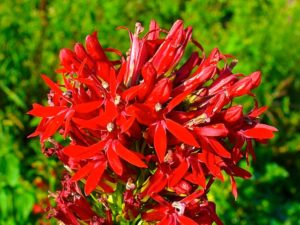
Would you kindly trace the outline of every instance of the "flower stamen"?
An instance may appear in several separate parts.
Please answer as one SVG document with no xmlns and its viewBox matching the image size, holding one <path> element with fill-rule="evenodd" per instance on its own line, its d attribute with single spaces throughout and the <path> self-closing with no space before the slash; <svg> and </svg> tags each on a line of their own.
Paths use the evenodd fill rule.
<svg viewBox="0 0 300 225">
<path fill-rule="evenodd" d="M 183 215 L 185 210 L 186 205 L 184 203 L 178 202 L 173 202 L 172 205 L 173 209 L 174 207 L 175 209 L 178 214 L 179 215 Z"/>
<path fill-rule="evenodd" d="M 156 103 L 155 106 L 155 111 L 158 112 L 162 109 L 162 105 L 160 103 Z"/>
<path fill-rule="evenodd" d="M 112 132 L 114 130 L 115 126 L 115 124 L 111 122 L 107 124 L 107 130 L 108 132 Z"/>
</svg>

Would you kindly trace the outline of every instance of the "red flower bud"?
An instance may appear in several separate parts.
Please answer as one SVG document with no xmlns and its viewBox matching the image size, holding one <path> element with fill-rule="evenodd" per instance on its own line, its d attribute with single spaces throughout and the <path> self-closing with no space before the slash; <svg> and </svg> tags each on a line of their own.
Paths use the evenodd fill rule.
<svg viewBox="0 0 300 225">
<path fill-rule="evenodd" d="M 78 69 L 80 65 L 80 63 L 75 54 L 75 53 L 70 50 L 66 48 L 65 48 L 61 50 L 59 55 L 61 64 L 70 72 L 74 70 L 74 69 Z"/>
<path fill-rule="evenodd" d="M 250 89 L 253 89 L 259 86 L 261 82 L 261 72 L 259 71 L 257 71 L 248 76 L 251 77 L 252 81 L 252 88 Z"/>
<path fill-rule="evenodd" d="M 236 97 L 244 95 L 249 93 L 252 87 L 252 81 L 251 77 L 246 77 L 236 82 L 229 90 L 230 96 L 232 97 Z"/>
<path fill-rule="evenodd" d="M 241 105 L 237 105 L 232 107 L 231 107 L 225 111 L 224 116 L 224 120 L 229 123 L 233 123 L 241 119 L 243 115 L 243 106 Z"/>
<path fill-rule="evenodd" d="M 99 61 L 103 61 L 101 60 L 107 61 L 107 58 L 102 47 L 99 42 L 97 38 L 97 33 L 93 33 L 95 34 L 89 35 L 86 38 L 86 48 L 88 53 L 93 59 Z"/>
</svg>

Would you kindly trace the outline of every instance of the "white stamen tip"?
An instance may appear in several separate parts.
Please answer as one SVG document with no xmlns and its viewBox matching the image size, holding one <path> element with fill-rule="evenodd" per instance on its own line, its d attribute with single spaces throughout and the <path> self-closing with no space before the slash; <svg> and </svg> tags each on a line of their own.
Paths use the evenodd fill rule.
<svg viewBox="0 0 300 225">
<path fill-rule="evenodd" d="M 102 81 L 102 87 L 106 89 L 110 86 L 109 85 L 106 81 Z"/>
<path fill-rule="evenodd" d="M 185 206 L 186 207 L 184 203 L 178 202 L 173 202 L 172 205 L 173 208 L 175 208 L 178 214 L 179 215 L 183 215 L 185 210 Z"/>
<path fill-rule="evenodd" d="M 155 111 L 157 112 L 161 110 L 162 109 L 162 105 L 159 103 L 158 102 L 155 106 Z"/>
<path fill-rule="evenodd" d="M 107 129 L 110 133 L 111 132 L 113 131 L 115 127 L 114 123 L 111 122 L 107 124 Z"/>
<path fill-rule="evenodd" d="M 117 105 L 121 102 L 121 97 L 118 95 L 117 95 L 114 100 L 114 104 Z"/>
<path fill-rule="evenodd" d="M 126 185 L 126 190 L 134 190 L 136 188 L 135 184 L 131 182 L 127 182 Z"/>
</svg>

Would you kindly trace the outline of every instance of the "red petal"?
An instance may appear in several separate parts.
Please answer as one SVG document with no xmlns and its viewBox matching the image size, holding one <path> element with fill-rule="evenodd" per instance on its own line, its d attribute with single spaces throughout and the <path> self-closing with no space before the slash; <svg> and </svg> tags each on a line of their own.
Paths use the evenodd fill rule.
<svg viewBox="0 0 300 225">
<path fill-rule="evenodd" d="M 245 179 L 249 179 L 252 176 L 251 173 L 250 173 L 244 169 L 241 168 L 237 166 L 233 166 L 231 167 L 230 168 L 230 169 L 234 176 L 240 177 Z"/>
<path fill-rule="evenodd" d="M 173 217 L 171 215 L 167 215 L 156 225 L 174 225 Z"/>
<path fill-rule="evenodd" d="M 102 162 L 98 162 L 94 167 L 92 171 L 88 177 L 84 188 L 85 194 L 88 195 L 96 188 L 103 174 L 105 169 L 106 169 L 106 163 Z"/>
<path fill-rule="evenodd" d="M 264 128 L 260 128 L 254 127 L 255 128 L 251 128 L 243 132 L 244 136 L 248 138 L 265 139 L 270 139 L 274 137 L 274 134 L 272 130 Z"/>
<path fill-rule="evenodd" d="M 179 222 L 180 220 L 181 225 L 198 225 L 198 223 L 197 223 L 193 220 L 185 216 L 181 215 L 182 216 L 178 216 Z"/>
<path fill-rule="evenodd" d="M 198 53 L 199 52 L 193 52 L 189 58 L 180 68 L 176 73 L 176 75 L 174 83 L 178 84 L 189 76 L 191 72 L 199 62 L 200 60 Z"/>
<path fill-rule="evenodd" d="M 105 117 L 106 118 L 108 119 L 106 122 L 106 123 L 111 122 L 118 116 L 118 109 L 116 105 L 111 101 L 107 101 L 105 107 L 105 113 L 106 114 L 102 115 L 103 121 Z"/>
<path fill-rule="evenodd" d="M 219 143 L 216 139 L 212 138 L 207 138 L 208 141 L 210 145 L 217 154 L 222 157 L 227 158 L 231 158 L 231 153 L 226 150 L 223 145 Z"/>
<path fill-rule="evenodd" d="M 160 31 L 158 23 L 154 20 L 151 20 L 149 28 L 149 33 L 147 37 L 148 40 L 154 40 L 159 38 L 159 33 Z"/>
<path fill-rule="evenodd" d="M 163 122 L 158 122 L 155 129 L 154 140 L 154 145 L 156 153 L 158 158 L 161 163 L 164 161 L 164 157 L 166 152 L 167 147 L 167 143 L 166 132 L 165 128 L 162 123 Z"/>
<path fill-rule="evenodd" d="M 140 89 L 140 86 L 134 86 L 130 87 L 131 88 L 124 90 L 126 91 L 123 91 L 121 96 L 123 100 L 127 101 L 127 102 L 135 98 L 137 95 Z"/>
<path fill-rule="evenodd" d="M 93 168 L 95 164 L 94 162 L 90 162 L 88 163 L 83 167 L 75 173 L 75 174 L 71 179 L 71 181 L 77 181 L 88 175 Z"/>
<path fill-rule="evenodd" d="M 88 147 L 84 146 L 74 145 L 70 145 L 64 148 L 63 152 L 70 157 L 77 159 L 83 160 L 86 159 L 99 155 L 103 149 L 106 143 L 107 142 L 101 141 Z"/>
<path fill-rule="evenodd" d="M 43 106 L 39 104 L 33 104 L 33 109 L 28 112 L 27 114 L 33 115 L 39 117 L 50 117 L 55 116 L 60 112 L 67 109 L 66 107 L 58 106 Z"/>
<path fill-rule="evenodd" d="M 152 108 L 144 104 L 135 104 L 130 106 L 127 109 L 128 114 L 134 115 L 137 121 L 142 124 L 148 126 L 155 122 L 154 114 Z"/>
<path fill-rule="evenodd" d="M 167 112 L 170 112 L 178 105 L 187 97 L 187 95 L 191 93 L 191 91 L 189 90 L 186 91 L 178 95 L 171 100 L 168 104 L 166 108 Z"/>
<path fill-rule="evenodd" d="M 192 170 L 192 181 L 202 187 L 205 188 L 206 184 L 206 181 L 204 173 L 199 161 L 198 160 L 193 158 L 193 159 L 190 160 L 190 162 Z"/>
<path fill-rule="evenodd" d="M 253 110 L 250 114 L 249 112 L 249 117 L 254 117 L 255 118 L 259 116 L 265 112 L 268 108 L 267 106 L 263 106 L 263 107 Z"/>
<path fill-rule="evenodd" d="M 210 65 L 212 66 L 209 66 L 200 70 L 201 71 L 195 71 L 198 73 L 195 76 L 190 78 L 174 89 L 173 88 L 172 96 L 175 96 L 179 94 L 188 90 L 193 91 L 199 86 L 203 84 L 214 76 L 216 72 L 216 66 L 214 65 Z"/>
<path fill-rule="evenodd" d="M 198 156 L 199 161 L 204 162 L 207 167 L 210 170 L 211 174 L 223 181 L 224 180 L 223 175 L 222 175 L 220 166 L 217 163 L 218 156 L 217 156 L 210 152 L 208 144 L 203 140 L 201 140 L 202 149 L 202 153 L 199 153 Z"/>
<path fill-rule="evenodd" d="M 224 124 L 218 123 L 220 124 L 217 124 L 201 127 L 194 128 L 196 134 L 200 136 L 227 136 L 228 132 L 228 131 Z"/>
<path fill-rule="evenodd" d="M 117 175 L 122 176 L 123 172 L 123 167 L 122 163 L 119 158 L 118 156 L 112 148 L 112 146 L 109 146 L 108 150 L 107 151 L 107 156 L 109 164 L 112 169 Z"/>
<path fill-rule="evenodd" d="M 78 118 L 74 118 L 72 119 L 74 123 L 75 122 L 78 126 L 79 125 L 80 128 L 87 128 L 93 130 L 99 129 L 99 123 L 102 122 L 101 117 L 97 117 L 92 119 L 87 120 Z M 105 125 L 101 125 L 102 127 L 106 126 L 107 122 Z"/>
<path fill-rule="evenodd" d="M 253 161 L 257 160 L 256 159 L 256 154 L 255 154 L 253 146 L 252 141 L 253 140 L 249 139 L 245 142 L 247 142 L 246 151 L 246 158 L 248 166 L 249 164 L 249 159 L 248 161 L 249 157 L 249 153 L 252 157 Z"/>
<path fill-rule="evenodd" d="M 145 102 L 148 103 L 152 103 L 154 104 L 159 103 L 164 104 L 169 99 L 172 89 L 172 84 L 171 80 L 167 78 L 160 79 L 152 91 L 149 95 Z"/>
<path fill-rule="evenodd" d="M 230 176 L 230 178 L 232 189 L 232 193 L 235 199 L 236 200 L 238 196 L 237 188 L 235 180 L 233 176 Z"/>
<path fill-rule="evenodd" d="M 65 125 L 64 129 L 64 133 L 63 135 L 64 139 L 65 139 L 69 132 L 71 127 L 71 121 L 75 112 L 74 110 L 69 110 L 66 115 Z"/>
<path fill-rule="evenodd" d="M 113 147 L 114 149 L 118 155 L 120 157 L 124 160 L 135 166 L 143 168 L 147 168 L 147 166 L 141 159 L 138 155 L 138 154 L 133 151 L 130 150 L 126 148 L 119 142 L 118 142 L 113 145 Z"/>
<path fill-rule="evenodd" d="M 76 112 L 81 113 L 88 113 L 93 111 L 97 109 L 102 106 L 102 101 L 93 101 L 89 102 L 76 105 L 73 106 L 73 108 Z"/>
<path fill-rule="evenodd" d="M 59 86 L 50 79 L 45 75 L 42 74 L 41 76 L 44 81 L 48 86 L 49 87 L 56 93 L 59 95 L 62 95 L 63 94 L 62 90 L 60 90 Z"/>
<path fill-rule="evenodd" d="M 129 119 L 124 119 L 122 123 L 120 125 L 121 131 L 122 133 L 128 131 L 132 125 L 134 123 L 135 119 L 132 115 Z"/>
<path fill-rule="evenodd" d="M 44 140 L 52 136 L 59 128 L 63 123 L 64 122 L 65 114 L 66 113 L 63 113 L 59 115 L 50 120 L 46 126 L 45 131 L 42 135 L 42 140 Z"/>
<path fill-rule="evenodd" d="M 189 145 L 197 147 L 199 147 L 199 145 L 194 137 L 190 131 L 181 125 L 172 120 L 168 119 L 166 119 L 166 125 L 168 130 L 178 139 Z"/>
<path fill-rule="evenodd" d="M 142 194 L 143 198 L 146 195 L 150 196 L 160 203 L 160 204 L 164 204 L 165 202 L 165 201 L 161 196 L 157 195 L 152 195 L 158 193 L 165 188 L 167 184 L 167 179 L 159 167 L 155 172 L 150 178 L 149 183 L 149 185 L 146 190 Z"/>
<path fill-rule="evenodd" d="M 117 88 L 117 80 L 115 71 L 111 66 L 110 73 L 110 78 L 109 82 L 110 94 L 114 97 L 115 97 Z"/>
<path fill-rule="evenodd" d="M 183 177 L 186 173 L 189 167 L 189 166 L 186 160 L 183 160 L 180 164 L 174 171 L 170 178 L 169 182 L 169 186 L 171 186 L 171 187 L 177 184 Z"/>
<path fill-rule="evenodd" d="M 195 191 L 191 194 L 186 197 L 179 202 L 184 203 L 186 204 L 186 205 L 190 203 L 204 194 L 204 189 L 199 189 Z"/>
<path fill-rule="evenodd" d="M 275 132 L 279 131 L 278 130 L 278 129 L 272 126 L 264 124 L 257 124 L 256 123 L 255 128 L 262 128 Z"/>
<path fill-rule="evenodd" d="M 161 221 L 165 216 L 165 209 L 164 209 L 161 207 L 157 209 L 151 209 L 151 211 L 147 212 L 142 214 L 142 219 L 146 221 Z"/>
<path fill-rule="evenodd" d="M 237 80 L 237 75 L 230 75 L 224 78 L 224 76 L 220 76 L 219 78 L 215 80 L 211 87 L 210 86 L 208 94 L 211 95 L 215 94 L 220 91 L 222 91 L 222 89 L 227 87 L 228 86 L 233 82 Z"/>
<path fill-rule="evenodd" d="M 153 88 L 155 83 L 156 75 L 156 71 L 153 66 L 152 63 L 148 62 L 143 67 L 141 72 L 144 79 L 144 82 L 138 86 L 140 86 L 140 89 L 138 95 L 139 100 L 142 102 L 144 101 L 145 97 L 147 97 Z"/>
</svg>

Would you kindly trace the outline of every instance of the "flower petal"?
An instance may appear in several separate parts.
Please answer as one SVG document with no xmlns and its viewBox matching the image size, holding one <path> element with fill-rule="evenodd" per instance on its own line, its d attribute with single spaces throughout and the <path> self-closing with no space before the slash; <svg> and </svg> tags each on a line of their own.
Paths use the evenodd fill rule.
<svg viewBox="0 0 300 225">
<path fill-rule="evenodd" d="M 199 147 L 199 145 L 193 135 L 188 129 L 179 124 L 172 120 L 168 119 L 166 119 L 166 125 L 168 130 L 178 139 L 189 145 L 197 147 Z"/>
<path fill-rule="evenodd" d="M 191 92 L 192 91 L 188 90 L 180 94 L 173 98 L 172 99 L 168 104 L 166 108 L 167 112 L 170 112 L 185 99 Z"/>
<path fill-rule="evenodd" d="M 263 127 L 255 127 L 247 130 L 243 131 L 243 135 L 248 138 L 263 139 L 270 139 L 274 137 L 274 130 L 272 129 L 267 128 Z"/>
<path fill-rule="evenodd" d="M 51 117 L 55 116 L 62 111 L 67 109 L 66 107 L 62 106 L 43 106 L 39 104 L 33 104 L 33 109 L 26 113 L 28 114 L 39 117 Z"/>
<path fill-rule="evenodd" d="M 70 145 L 64 148 L 63 150 L 64 154 L 68 155 L 69 157 L 82 160 L 86 159 L 99 155 L 103 149 L 106 143 L 105 141 L 101 141 L 97 143 L 87 147 L 85 146 L 74 145 Z"/>
<path fill-rule="evenodd" d="M 189 167 L 189 166 L 186 160 L 183 160 L 180 164 L 174 171 L 170 177 L 169 182 L 169 186 L 171 186 L 171 187 L 175 185 L 183 178 L 187 171 Z"/>
<path fill-rule="evenodd" d="M 263 106 L 263 107 L 258 108 L 254 110 L 250 113 L 249 114 L 248 116 L 250 117 L 254 117 L 255 118 L 259 116 L 265 112 L 268 108 L 267 106 Z"/>
<path fill-rule="evenodd" d="M 88 163 L 76 172 L 71 179 L 71 181 L 77 181 L 88 175 L 93 168 L 95 164 L 94 162 L 90 162 Z"/>
<path fill-rule="evenodd" d="M 193 220 L 185 216 L 181 215 L 182 216 L 178 216 L 178 220 L 180 221 L 181 225 L 198 225 L 198 223 L 197 223 Z"/>
<path fill-rule="evenodd" d="M 48 86 L 49 87 L 56 93 L 59 95 L 62 95 L 63 94 L 62 90 L 60 90 L 59 86 L 49 78 L 45 75 L 43 73 L 41 76 L 44 81 Z"/>
<path fill-rule="evenodd" d="M 231 185 L 232 189 L 232 193 L 235 199 L 236 200 L 238 196 L 238 193 L 236 184 L 235 180 L 233 176 L 230 176 Z"/>
<path fill-rule="evenodd" d="M 222 136 L 222 137 L 227 135 L 228 134 L 228 130 L 224 124 L 220 123 L 218 124 L 211 125 L 200 127 L 198 127 L 194 128 L 196 134 L 200 136 L 206 136 L 217 137 Z"/>
<path fill-rule="evenodd" d="M 97 163 L 96 163 L 90 174 L 87 179 L 84 189 L 85 194 L 88 195 L 96 188 L 106 168 L 107 163 L 105 162 L 99 162 Z"/>
<path fill-rule="evenodd" d="M 157 156 L 159 160 L 159 162 L 163 162 L 167 147 L 167 143 L 166 132 L 165 128 L 162 123 L 163 122 L 158 122 L 155 129 L 154 140 L 154 145 Z"/>
<path fill-rule="evenodd" d="M 74 110 L 79 113 L 88 113 L 93 111 L 97 109 L 102 106 L 102 101 L 93 101 L 89 102 L 75 105 L 73 107 Z"/>
<path fill-rule="evenodd" d="M 124 160 L 130 163 L 131 164 L 141 168 L 147 168 L 147 165 L 142 161 L 140 157 L 137 153 L 126 148 L 118 141 L 112 145 L 115 151 L 118 155 L 120 157 Z"/>
<path fill-rule="evenodd" d="M 115 173 L 120 176 L 122 176 L 123 172 L 123 166 L 121 161 L 116 153 L 113 149 L 111 145 L 110 145 L 107 150 L 107 154 L 108 162 L 110 166 Z"/>
<path fill-rule="evenodd" d="M 145 102 L 146 103 L 151 103 L 155 104 L 157 103 L 164 104 L 169 99 L 172 89 L 172 84 L 171 80 L 167 78 L 162 78 L 164 79 L 159 80 L 152 91 L 149 95 Z"/>
<path fill-rule="evenodd" d="M 42 140 L 44 140 L 50 137 L 55 134 L 56 131 L 60 128 L 64 121 L 65 115 L 66 114 L 65 112 L 58 115 L 49 121 L 46 126 L 45 129 L 44 133 L 42 135 Z"/>
<path fill-rule="evenodd" d="M 210 145 L 215 152 L 220 156 L 226 158 L 231 158 L 231 153 L 227 151 L 228 150 L 224 148 L 224 147 L 220 142 L 213 138 L 207 138 L 207 140 Z"/>
</svg>

